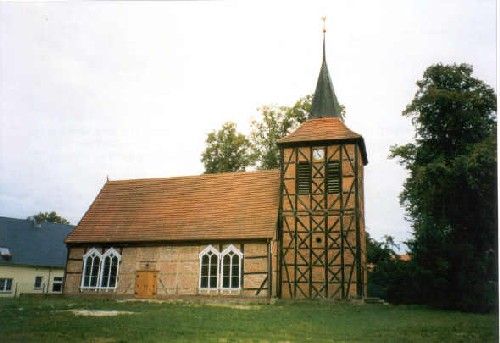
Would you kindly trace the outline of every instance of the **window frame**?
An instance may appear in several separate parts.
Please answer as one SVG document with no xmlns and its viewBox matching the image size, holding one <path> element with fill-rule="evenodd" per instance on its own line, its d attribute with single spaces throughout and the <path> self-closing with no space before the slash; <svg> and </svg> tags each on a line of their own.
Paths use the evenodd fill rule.
<svg viewBox="0 0 500 343">
<path fill-rule="evenodd" d="M 0 278 L 0 284 L 3 283 L 3 287 L 0 289 L 0 293 L 12 293 L 12 288 L 14 281 L 14 279 L 12 278 Z"/>
<path fill-rule="evenodd" d="M 221 254 L 220 262 L 221 264 L 221 277 L 220 275 L 221 280 L 220 289 L 223 290 L 241 290 L 241 273 L 243 257 L 243 253 L 232 244 L 230 244 Z M 229 277 L 229 287 L 224 287 L 224 256 L 230 256 L 229 274 L 228 279 Z M 238 258 L 238 287 L 232 287 L 233 277 L 233 259 L 236 255 Z M 234 255 L 230 255 L 231 252 Z"/>
<path fill-rule="evenodd" d="M 312 164 L 308 161 L 299 161 L 296 165 L 296 195 L 310 195 L 312 192 Z M 307 176 L 304 176 L 304 172 L 303 167 L 307 167 L 306 174 L 307 172 Z M 307 183 L 307 191 L 304 190 L 303 183 Z"/>
<path fill-rule="evenodd" d="M 208 291 L 213 290 L 218 290 L 220 282 L 220 261 L 221 255 L 219 251 L 214 247 L 210 244 L 204 249 L 199 253 L 200 266 L 199 279 L 199 289 Z M 215 287 L 202 287 L 203 269 L 204 265 L 203 264 L 203 256 L 210 256 L 209 259 L 207 278 L 208 280 L 207 286 L 211 286 L 210 282 L 211 276 L 212 256 L 215 256 L 217 262 L 216 283 Z M 208 254 L 211 253 L 211 255 Z"/>
<path fill-rule="evenodd" d="M 327 162 L 325 166 L 326 172 L 326 186 L 328 194 L 339 194 L 343 191 L 341 190 L 342 186 L 341 181 L 342 177 L 341 162 L 338 160 L 333 160 Z M 337 184 L 334 188 L 333 184 Z M 332 184 L 332 187 L 329 185 Z"/>
<path fill-rule="evenodd" d="M 118 286 L 119 272 L 119 268 L 122 257 L 120 253 L 115 248 L 109 248 L 102 254 L 95 248 L 91 248 L 83 257 L 83 263 L 82 276 L 80 288 L 84 290 L 115 290 Z M 108 270 L 107 279 L 104 278 L 104 273 L 106 269 L 106 263 L 109 259 L 111 263 Z M 114 268 L 116 268 L 116 273 L 114 273 L 114 284 L 110 286 L 110 277 L 113 273 Z M 116 257 L 116 265 L 113 265 L 113 261 Z M 104 280 L 108 280 L 104 286 L 103 284 Z M 99 262 L 96 264 L 96 259 Z M 90 268 L 88 268 L 90 262 Z"/>
<path fill-rule="evenodd" d="M 35 276 L 34 286 L 34 290 L 42 290 L 43 288 L 43 276 Z M 37 286 L 37 281 L 39 281 L 39 283 Z"/>
<path fill-rule="evenodd" d="M 54 293 L 62 293 L 63 289 L 63 285 L 64 279 L 63 277 L 53 277 L 52 286 L 51 292 Z M 55 287 L 56 285 L 60 287 L 60 290 L 55 290 Z"/>
</svg>

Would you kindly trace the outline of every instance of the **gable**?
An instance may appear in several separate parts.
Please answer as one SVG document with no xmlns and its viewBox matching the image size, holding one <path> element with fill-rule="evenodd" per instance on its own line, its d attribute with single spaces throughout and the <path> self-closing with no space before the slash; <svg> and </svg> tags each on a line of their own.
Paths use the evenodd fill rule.
<svg viewBox="0 0 500 343">
<path fill-rule="evenodd" d="M 217 240 L 230 239 L 253 239 L 272 238 L 275 232 L 278 218 L 279 198 L 279 170 L 228 173 L 157 179 L 144 179 L 113 181 L 108 181 L 103 187 L 93 203 L 76 228 L 66 239 L 66 243 L 143 242 Z"/>
</svg>

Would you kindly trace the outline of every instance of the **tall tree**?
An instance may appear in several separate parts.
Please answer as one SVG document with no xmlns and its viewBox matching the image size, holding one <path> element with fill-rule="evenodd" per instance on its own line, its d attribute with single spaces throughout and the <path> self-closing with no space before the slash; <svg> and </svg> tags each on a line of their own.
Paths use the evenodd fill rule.
<svg viewBox="0 0 500 343">
<path fill-rule="evenodd" d="M 409 242 L 417 272 L 420 301 L 433 305 L 476 311 L 484 311 L 495 307 L 496 293 L 494 286 L 497 281 L 496 262 L 497 244 L 497 206 L 496 97 L 492 88 L 472 76 L 473 68 L 468 64 L 452 65 L 435 64 L 424 72 L 423 79 L 417 82 L 418 91 L 402 115 L 411 118 L 416 132 L 416 142 L 391 148 L 391 156 L 399 158 L 401 163 L 409 172 L 400 201 L 405 205 L 413 226 L 413 239 Z"/>
<path fill-rule="evenodd" d="M 48 222 L 55 223 L 70 224 L 70 222 L 66 219 L 60 216 L 54 211 L 50 212 L 40 212 L 32 217 L 36 222 L 37 223 Z M 27 218 L 30 219 L 30 217 Z"/>
<path fill-rule="evenodd" d="M 225 122 L 220 130 L 209 133 L 206 140 L 206 148 L 202 155 L 201 160 L 205 167 L 205 173 L 210 173 L 233 172 L 238 171 L 251 164 L 250 144 L 247 138 L 242 134 L 237 132 L 237 125 L 232 122 Z"/>
<path fill-rule="evenodd" d="M 307 120 L 311 110 L 312 96 L 308 95 L 298 100 L 292 107 L 269 105 L 262 106 L 259 110 L 261 112 L 261 116 L 259 120 L 253 120 L 251 123 L 252 129 L 250 135 L 253 151 L 253 158 L 257 163 L 258 169 L 273 169 L 279 167 L 279 150 L 276 141 L 286 135 L 302 123 Z"/>
</svg>

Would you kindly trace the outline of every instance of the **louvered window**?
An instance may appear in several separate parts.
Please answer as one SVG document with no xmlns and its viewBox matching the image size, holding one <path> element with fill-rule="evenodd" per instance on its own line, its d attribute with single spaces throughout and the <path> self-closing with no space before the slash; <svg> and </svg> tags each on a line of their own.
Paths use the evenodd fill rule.
<svg viewBox="0 0 500 343">
<path fill-rule="evenodd" d="M 296 178 L 297 186 L 297 193 L 300 194 L 310 194 L 311 192 L 311 164 L 307 162 L 300 162 L 297 166 Z"/>
<path fill-rule="evenodd" d="M 331 161 L 333 162 L 328 162 L 326 167 L 327 173 L 327 190 L 329 194 L 340 194 L 340 162 L 338 161 Z"/>
</svg>

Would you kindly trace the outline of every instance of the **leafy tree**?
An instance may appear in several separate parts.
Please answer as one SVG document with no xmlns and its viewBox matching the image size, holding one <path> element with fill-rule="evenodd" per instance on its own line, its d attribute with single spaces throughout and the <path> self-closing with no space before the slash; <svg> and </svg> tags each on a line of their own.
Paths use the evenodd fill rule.
<svg viewBox="0 0 500 343">
<path fill-rule="evenodd" d="M 280 163 L 278 146 L 276 142 L 297 127 L 307 119 L 311 110 L 312 96 L 308 95 L 298 100 L 292 107 L 283 106 L 267 105 L 260 107 L 261 116 L 260 120 L 254 120 L 251 122 L 252 130 L 250 134 L 250 140 L 252 144 L 253 152 L 253 158 L 257 163 L 258 169 L 271 169 L 278 168 Z"/>
<path fill-rule="evenodd" d="M 53 212 L 41 212 L 31 217 L 39 224 L 43 222 L 60 223 L 69 225 L 70 223 L 68 220 L 58 215 L 57 215 L 55 211 L 51 211 Z M 30 220 L 30 217 L 26 218 Z"/>
<path fill-rule="evenodd" d="M 375 265 L 379 263 L 384 261 L 391 260 L 392 256 L 396 254 L 394 248 L 398 248 L 397 247 L 392 236 L 386 235 L 384 237 L 384 241 L 380 242 L 370 236 L 368 232 L 366 232 L 367 247 L 366 245 L 367 252 L 367 263 L 371 263 Z"/>
<path fill-rule="evenodd" d="M 412 262 L 403 261 L 398 258 L 395 251 L 399 246 L 395 243 L 393 237 L 386 235 L 382 241 L 378 241 L 373 238 L 367 233 L 367 263 L 372 266 L 368 271 L 368 296 L 381 298 L 393 304 L 410 303 L 414 303 L 415 299 L 414 270 Z"/>
<path fill-rule="evenodd" d="M 206 140 L 206 148 L 202 155 L 201 160 L 205 167 L 205 173 L 235 172 L 240 170 L 251 163 L 250 144 L 247 138 L 242 134 L 236 131 L 237 125 L 232 122 L 225 122 L 220 130 L 209 133 Z"/>
<path fill-rule="evenodd" d="M 492 88 L 472 76 L 473 68 L 468 64 L 452 65 L 435 64 L 424 72 L 423 79 L 417 82 L 418 89 L 414 98 L 402 114 L 412 120 L 416 132 L 415 143 L 391 147 L 391 157 L 398 158 L 409 173 L 400 199 L 412 221 L 413 238 L 409 243 L 413 255 L 420 302 L 443 307 L 474 311 L 488 311 L 496 306 L 497 208 L 496 97 Z"/>
</svg>

